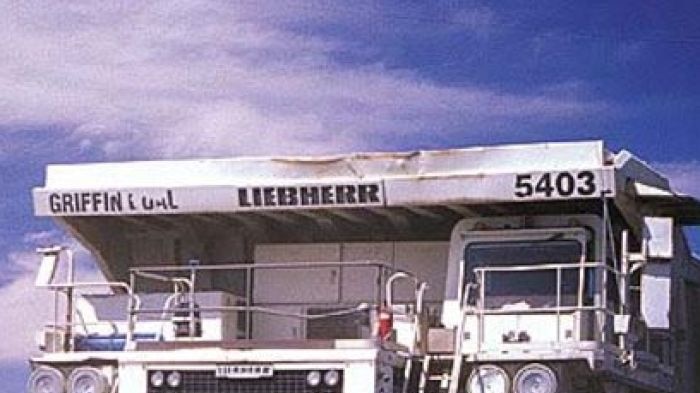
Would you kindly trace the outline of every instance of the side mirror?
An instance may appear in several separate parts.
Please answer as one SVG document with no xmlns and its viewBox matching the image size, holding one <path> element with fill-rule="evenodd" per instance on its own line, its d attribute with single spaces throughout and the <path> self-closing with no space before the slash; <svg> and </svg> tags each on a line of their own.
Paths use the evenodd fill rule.
<svg viewBox="0 0 700 393">
<path fill-rule="evenodd" d="M 39 287 L 43 286 L 47 286 L 51 284 L 54 278 L 58 261 L 63 248 L 58 246 L 54 246 L 56 247 L 42 248 L 37 249 L 37 253 L 41 254 L 42 256 L 39 269 L 35 281 L 35 285 Z"/>
<path fill-rule="evenodd" d="M 674 253 L 673 240 L 674 225 L 673 218 L 667 217 L 644 217 L 645 226 L 644 231 L 644 235 L 647 245 L 647 258 L 669 259 L 673 258 Z"/>
</svg>

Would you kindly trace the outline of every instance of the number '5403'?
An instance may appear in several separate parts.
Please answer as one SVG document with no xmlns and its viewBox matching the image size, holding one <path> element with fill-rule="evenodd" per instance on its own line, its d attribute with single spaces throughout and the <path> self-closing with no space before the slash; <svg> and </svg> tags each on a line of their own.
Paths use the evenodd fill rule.
<svg viewBox="0 0 700 393">
<path fill-rule="evenodd" d="M 563 172 L 532 174 L 517 174 L 515 180 L 515 196 L 521 198 L 537 196 L 554 197 L 567 197 L 575 195 L 586 196 L 594 195 L 597 190 L 595 173 L 591 171 L 582 171 L 578 172 Z"/>
</svg>

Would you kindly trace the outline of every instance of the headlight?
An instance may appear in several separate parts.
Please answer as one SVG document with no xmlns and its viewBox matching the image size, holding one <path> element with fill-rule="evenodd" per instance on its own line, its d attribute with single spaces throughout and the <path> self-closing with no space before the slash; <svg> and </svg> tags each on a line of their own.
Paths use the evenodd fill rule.
<svg viewBox="0 0 700 393">
<path fill-rule="evenodd" d="M 473 370 L 469 378 L 467 388 L 467 393 L 509 393 L 509 378 L 505 371 L 500 367 L 493 365 L 482 365 Z"/>
<path fill-rule="evenodd" d="M 307 374 L 307 384 L 310 386 L 314 387 L 319 385 L 321 381 L 321 373 L 318 371 L 312 371 Z"/>
<path fill-rule="evenodd" d="M 97 369 L 89 367 L 80 367 L 73 370 L 68 379 L 69 393 L 105 393 L 107 390 L 107 381 L 103 374 Z"/>
<path fill-rule="evenodd" d="M 63 393 L 65 390 L 65 378 L 61 372 L 51 367 L 42 366 L 35 369 L 31 374 L 27 386 L 27 392 L 32 393 Z"/>
<path fill-rule="evenodd" d="M 332 387 L 338 384 L 338 383 L 340 379 L 340 375 L 338 371 L 334 370 L 330 370 L 325 373 L 324 378 L 324 383 L 328 386 Z"/>
<path fill-rule="evenodd" d="M 169 373 L 167 377 L 167 383 L 169 387 L 175 388 L 181 385 L 182 379 L 181 373 L 177 371 L 172 371 L 174 372 Z"/>
<path fill-rule="evenodd" d="M 547 366 L 540 364 L 529 364 L 520 369 L 514 379 L 515 393 L 556 393 L 558 386 L 556 374 Z"/>
<path fill-rule="evenodd" d="M 154 371 L 150 376 L 150 382 L 151 386 L 156 387 L 161 387 L 163 384 L 165 380 L 164 373 L 161 371 Z"/>
</svg>

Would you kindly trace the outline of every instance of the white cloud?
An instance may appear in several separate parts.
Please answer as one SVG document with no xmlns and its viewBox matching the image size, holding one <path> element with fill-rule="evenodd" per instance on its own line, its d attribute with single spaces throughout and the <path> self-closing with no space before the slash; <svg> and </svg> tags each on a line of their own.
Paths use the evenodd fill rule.
<svg viewBox="0 0 700 393">
<path fill-rule="evenodd" d="M 669 178 L 672 187 L 676 190 L 700 198 L 700 161 L 689 161 L 685 162 L 656 163 L 651 165 Z"/>
<path fill-rule="evenodd" d="M 33 251 L 12 252 L 6 256 L 3 270 L 13 272 L 15 279 L 7 285 L 0 287 L 0 299 L 2 299 L 2 312 L 0 312 L 0 331 L 5 332 L 9 335 L 0 341 L 0 362 L 26 360 L 30 355 L 38 352 L 35 338 L 38 331 L 48 323 L 52 323 L 54 316 L 53 312 L 54 300 L 53 293 L 45 289 L 35 288 L 34 281 L 40 258 L 32 249 L 37 245 L 62 244 L 67 246 L 75 251 L 76 271 L 76 278 L 83 281 L 104 280 L 100 273 L 96 271 L 87 251 L 75 241 L 62 237 L 61 233 L 51 231 L 26 234 L 25 238 L 24 249 Z M 66 273 L 64 264 L 63 269 L 59 268 L 56 274 L 56 281 L 62 280 Z"/>
<path fill-rule="evenodd" d="M 31 125 L 66 129 L 81 150 L 101 148 L 114 158 L 134 153 L 144 157 L 279 153 L 308 153 L 369 148 L 378 140 L 403 139 L 420 134 L 483 130 L 495 122 L 527 120 L 545 122 L 583 116 L 601 110 L 598 104 L 541 93 L 516 94 L 475 87 L 451 87 L 431 82 L 409 72 L 387 70 L 382 64 L 346 65 L 333 61 L 334 51 L 365 50 L 354 43 L 311 33 L 313 23 L 346 23 L 348 16 L 342 6 L 327 7 L 328 3 L 240 2 L 186 0 L 145 2 L 139 1 L 72 3 L 36 0 L 17 2 L 0 0 L 0 119 L 0 128 L 11 130 Z M 0 341 L 0 361 L 24 359 L 34 346 L 34 334 L 51 316 L 52 297 L 48 291 L 33 289 L 38 257 L 32 252 L 13 252 L 5 257 L 4 272 L 14 279 L 0 289 L 4 310 L 0 316 L 0 331 L 11 332 L 13 339 Z M 467 30 L 485 39 L 490 32 L 496 17 L 487 9 L 460 12 L 454 16 Z M 22 248 L 27 250 L 65 240 L 58 231 L 26 234 Z M 79 264 L 79 273 L 86 278 L 100 278 L 94 267 Z M 83 249 L 77 254 L 77 261 L 91 261 Z M 363 20 L 364 11 L 355 9 L 352 20 Z M 310 27 L 295 30 L 290 25 Z"/>
<path fill-rule="evenodd" d="M 32 352 L 36 352 L 35 333 L 46 323 L 52 319 L 51 306 L 54 299 L 48 291 L 39 290 L 34 287 L 34 279 L 30 265 L 31 260 L 37 257 L 32 254 L 15 254 L 10 257 L 9 262 L 26 270 L 18 278 L 8 285 L 0 288 L 0 298 L 3 302 L 3 310 L 0 320 L 0 328 L 3 332 L 7 332 L 10 336 L 0 341 L 0 361 L 26 359 Z"/>
<path fill-rule="evenodd" d="M 87 2 L 66 4 L 48 1 L 0 2 L 0 12 L 5 22 L 0 27 L 0 124 L 8 126 L 27 124 L 61 125 L 70 130 L 80 147 L 98 146 L 116 158 L 129 152 L 150 156 L 170 156 L 318 152 L 368 148 L 379 140 L 433 134 L 483 131 L 500 122 L 547 122 L 581 116 L 602 110 L 600 105 L 568 97 L 564 98 L 541 93 L 513 94 L 476 87 L 453 87 L 436 84 L 410 73 L 386 70 L 381 64 L 351 66 L 335 63 L 331 53 L 352 46 L 347 42 L 290 29 L 286 25 L 345 19 L 342 7 L 303 6 L 299 3 L 215 2 L 186 0 L 151 2 Z M 495 17 L 488 9 L 465 10 L 453 16 L 477 34 L 486 34 Z"/>
<path fill-rule="evenodd" d="M 23 238 L 23 242 L 30 244 L 35 244 L 41 247 L 47 247 L 51 246 L 55 244 L 63 238 L 62 234 L 57 230 L 48 230 L 28 233 L 24 234 Z"/>
</svg>

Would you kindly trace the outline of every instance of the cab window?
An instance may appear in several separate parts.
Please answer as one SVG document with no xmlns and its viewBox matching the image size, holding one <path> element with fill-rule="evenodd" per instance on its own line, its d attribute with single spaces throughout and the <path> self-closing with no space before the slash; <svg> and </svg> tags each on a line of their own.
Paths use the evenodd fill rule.
<svg viewBox="0 0 700 393">
<path fill-rule="evenodd" d="M 559 239 L 557 240 L 486 242 L 469 243 L 465 249 L 464 254 L 466 280 L 471 283 L 476 280 L 474 269 L 480 267 L 504 267 L 527 266 L 546 264 L 569 264 L 576 265 L 581 262 L 584 254 L 581 243 L 572 239 Z M 527 307 L 550 307 L 556 305 L 557 285 L 557 273 L 555 269 L 545 270 L 520 270 L 494 271 L 486 273 L 484 285 L 485 304 L 486 308 L 500 308 L 510 305 L 519 305 Z M 561 306 L 575 306 L 579 280 L 579 268 L 562 269 L 561 278 Z"/>
</svg>

